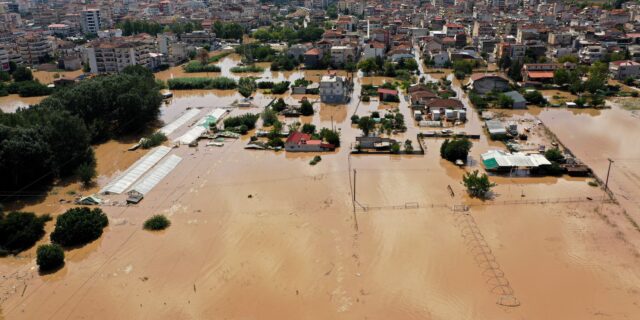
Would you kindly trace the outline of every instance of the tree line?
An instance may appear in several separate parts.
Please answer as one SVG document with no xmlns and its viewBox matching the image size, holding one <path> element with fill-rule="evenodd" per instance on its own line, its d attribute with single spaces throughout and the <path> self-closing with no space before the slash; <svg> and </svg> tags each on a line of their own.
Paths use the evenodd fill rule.
<svg viewBox="0 0 640 320">
<path fill-rule="evenodd" d="M 159 87 L 150 71 L 141 66 L 132 66 L 125 69 L 121 74 L 99 77 L 81 82 L 75 85 L 59 89 L 52 95 L 44 99 L 40 104 L 9 114 L 0 114 L 0 190 L 11 192 L 24 189 L 38 189 L 49 184 L 53 179 L 72 176 L 81 165 L 95 168 L 95 157 L 90 144 L 141 132 L 151 123 L 157 119 L 162 98 L 159 92 Z"/>
</svg>

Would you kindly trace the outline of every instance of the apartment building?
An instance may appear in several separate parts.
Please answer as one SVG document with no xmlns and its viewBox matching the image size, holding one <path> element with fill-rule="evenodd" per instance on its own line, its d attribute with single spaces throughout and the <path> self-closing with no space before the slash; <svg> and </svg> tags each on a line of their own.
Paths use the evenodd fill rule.
<svg viewBox="0 0 640 320">
<path fill-rule="evenodd" d="M 37 65 L 51 58 L 52 56 L 52 48 L 46 37 L 40 33 L 29 33 L 16 39 L 18 52 L 24 64 Z"/>
<path fill-rule="evenodd" d="M 86 34 L 97 34 L 101 27 L 101 17 L 99 9 L 87 9 L 82 11 L 81 12 L 81 25 L 82 31 Z"/>
<path fill-rule="evenodd" d="M 0 47 L 0 71 L 9 71 L 10 66 L 9 62 L 10 62 L 9 56 L 9 52 L 5 49 L 6 48 Z"/>
<path fill-rule="evenodd" d="M 125 67 L 133 65 L 141 65 L 147 67 L 151 67 L 150 53 L 154 50 L 153 42 L 147 40 L 130 37 L 123 37 L 118 39 L 106 40 L 97 40 L 90 44 L 86 49 L 85 53 L 92 73 L 96 74 L 111 73 L 117 73 L 122 71 Z"/>
</svg>

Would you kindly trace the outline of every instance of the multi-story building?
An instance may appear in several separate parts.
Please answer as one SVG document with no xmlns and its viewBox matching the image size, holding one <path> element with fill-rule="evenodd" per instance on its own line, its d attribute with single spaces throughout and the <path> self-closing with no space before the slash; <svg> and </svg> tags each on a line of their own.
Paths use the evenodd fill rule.
<svg viewBox="0 0 640 320">
<path fill-rule="evenodd" d="M 49 60 L 52 56 L 52 49 L 50 44 L 46 37 L 40 33 L 29 33 L 25 35 L 17 38 L 16 41 L 18 52 L 24 64 L 36 65 Z"/>
<path fill-rule="evenodd" d="M 448 37 L 453 37 L 458 34 L 461 33 L 465 33 L 465 29 L 463 25 L 452 23 L 448 23 L 444 25 L 443 31 L 446 35 Z"/>
<path fill-rule="evenodd" d="M 135 37 L 124 37 L 110 40 L 99 40 L 95 41 L 88 46 L 85 53 L 92 73 L 96 74 L 109 73 L 117 73 L 122 71 L 125 67 L 133 65 L 141 65 L 147 67 L 151 67 L 150 54 L 154 48 L 153 44 L 149 41 Z"/>
<path fill-rule="evenodd" d="M 347 82 L 344 77 L 338 76 L 334 74 L 330 74 L 322 77 L 320 83 L 319 90 L 320 94 L 321 102 L 325 103 L 336 104 L 340 104 L 348 102 L 349 98 L 349 86 Z"/>
<path fill-rule="evenodd" d="M 66 24 L 62 24 L 58 23 L 59 24 L 52 24 L 47 27 L 50 32 L 55 35 L 61 37 L 66 37 L 72 34 L 72 30 L 70 26 Z"/>
<path fill-rule="evenodd" d="M 9 71 L 10 67 L 9 61 L 10 63 L 9 55 L 8 51 L 5 48 L 1 47 L 0 48 L 0 71 Z"/>
<path fill-rule="evenodd" d="M 86 34 L 96 34 L 101 28 L 101 17 L 99 9 L 86 9 L 81 12 L 81 23 L 82 31 Z"/>
<path fill-rule="evenodd" d="M 194 31 L 190 33 L 186 33 L 181 36 L 181 40 L 190 45 L 202 46 L 205 45 L 213 45 L 216 40 L 216 34 L 205 30 L 197 30 L 199 31 Z"/>
<path fill-rule="evenodd" d="M 157 36 L 159 52 L 165 56 L 166 61 L 169 65 L 174 66 L 179 64 L 187 59 L 188 55 L 188 47 L 186 43 L 177 40 L 177 36 L 171 33 L 164 33 Z"/>
</svg>

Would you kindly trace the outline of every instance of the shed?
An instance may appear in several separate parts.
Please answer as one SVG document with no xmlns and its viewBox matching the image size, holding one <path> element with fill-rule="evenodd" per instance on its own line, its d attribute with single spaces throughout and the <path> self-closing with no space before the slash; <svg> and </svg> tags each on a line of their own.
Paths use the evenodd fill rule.
<svg viewBox="0 0 640 320">
<path fill-rule="evenodd" d="M 516 91 L 510 91 L 505 93 L 504 94 L 504 95 L 509 97 L 513 100 L 513 104 L 512 108 L 515 109 L 526 109 L 527 100 L 518 92 Z"/>
</svg>

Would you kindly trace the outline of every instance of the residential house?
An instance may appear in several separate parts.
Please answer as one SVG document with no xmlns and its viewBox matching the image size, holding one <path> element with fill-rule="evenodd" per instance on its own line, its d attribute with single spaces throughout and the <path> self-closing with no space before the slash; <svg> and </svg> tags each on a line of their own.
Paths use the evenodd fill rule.
<svg viewBox="0 0 640 320">
<path fill-rule="evenodd" d="M 581 62 L 590 64 L 591 63 L 597 62 L 603 59 L 607 53 L 607 50 L 601 46 L 591 45 L 593 46 L 587 46 L 583 48 L 579 51 L 579 57 Z"/>
<path fill-rule="evenodd" d="M 393 139 L 389 138 L 375 137 L 367 136 L 365 137 L 356 137 L 356 148 L 360 150 L 377 150 L 375 151 L 390 150 L 391 146 L 397 143 L 397 141 Z"/>
<path fill-rule="evenodd" d="M 355 56 L 356 58 L 356 52 L 354 47 L 348 46 L 333 46 L 330 51 L 331 53 L 331 61 L 333 65 L 337 66 L 341 66 L 347 63 L 352 63 L 356 61 Z"/>
<path fill-rule="evenodd" d="M 325 143 L 321 140 L 316 139 L 312 139 L 311 135 L 297 131 L 295 131 L 290 134 L 285 143 L 285 150 L 289 152 L 313 152 L 332 151 L 336 148 L 333 144 Z"/>
<path fill-rule="evenodd" d="M 372 41 L 363 45 L 362 57 L 363 59 L 374 58 L 384 58 L 385 54 L 385 47 L 384 43 L 378 42 L 376 41 Z"/>
<path fill-rule="evenodd" d="M 303 54 L 304 59 L 305 68 L 310 69 L 317 67 L 320 63 L 322 58 L 322 54 L 320 50 L 317 48 L 312 48 Z"/>
<path fill-rule="evenodd" d="M 640 63 L 630 60 L 624 60 L 620 61 L 614 61 L 609 63 L 609 71 L 612 78 L 619 80 L 623 80 L 629 78 L 636 79 L 640 77 Z"/>
<path fill-rule="evenodd" d="M 563 66 L 561 64 L 551 63 L 529 63 L 524 65 L 521 71 L 523 81 L 548 82 L 553 81 L 555 71 Z"/>
<path fill-rule="evenodd" d="M 379 96 L 379 100 L 382 101 L 398 101 L 398 91 L 396 90 L 384 88 L 378 88 L 377 92 Z"/>
</svg>

